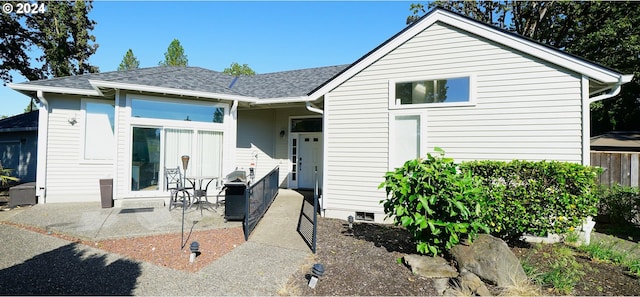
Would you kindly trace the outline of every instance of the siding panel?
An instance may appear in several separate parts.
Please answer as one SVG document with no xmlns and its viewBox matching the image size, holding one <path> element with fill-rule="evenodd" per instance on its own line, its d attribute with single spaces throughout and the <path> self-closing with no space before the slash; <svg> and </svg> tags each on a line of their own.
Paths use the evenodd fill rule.
<svg viewBox="0 0 640 297">
<path fill-rule="evenodd" d="M 457 107 L 421 108 L 401 112 L 423 113 L 422 137 L 426 137 L 422 152 L 431 152 L 436 145 L 457 161 L 483 159 L 507 160 L 520 159 L 580 162 L 582 157 L 581 138 L 581 82 L 579 77 L 521 53 L 513 52 L 501 46 L 442 24 L 436 23 L 351 78 L 326 96 L 325 115 L 327 125 L 326 154 L 327 173 L 324 192 L 326 215 L 357 211 L 383 212 L 379 201 L 385 197 L 384 189 L 377 189 L 389 165 L 389 120 L 397 111 L 389 110 L 389 80 L 422 79 L 473 75 L 475 82 L 475 102 L 473 106 Z"/>
</svg>

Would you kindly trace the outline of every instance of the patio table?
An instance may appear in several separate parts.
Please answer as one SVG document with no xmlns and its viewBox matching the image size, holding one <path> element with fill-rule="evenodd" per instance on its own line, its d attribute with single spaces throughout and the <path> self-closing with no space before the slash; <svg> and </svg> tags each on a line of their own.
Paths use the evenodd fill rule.
<svg viewBox="0 0 640 297">
<path fill-rule="evenodd" d="M 200 208 L 202 215 L 202 209 L 205 208 L 211 204 L 208 200 L 208 196 L 207 192 L 209 187 L 212 183 L 217 187 L 218 176 L 189 176 L 185 178 L 192 184 L 193 188 L 193 200 L 190 205 L 196 205 L 196 207 Z"/>
</svg>

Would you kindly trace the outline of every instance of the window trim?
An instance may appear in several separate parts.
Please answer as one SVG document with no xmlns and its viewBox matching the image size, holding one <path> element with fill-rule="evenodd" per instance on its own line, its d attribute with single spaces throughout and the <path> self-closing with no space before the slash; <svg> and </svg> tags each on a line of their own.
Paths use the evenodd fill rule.
<svg viewBox="0 0 640 297">
<path fill-rule="evenodd" d="M 388 87 L 389 109 L 393 110 L 404 109 L 429 108 L 458 107 L 476 106 L 476 74 L 453 74 L 451 75 L 435 76 L 428 76 L 410 77 L 399 79 L 390 79 L 388 82 Z M 420 81 L 426 81 L 441 80 L 459 78 L 464 78 L 469 77 L 469 101 L 465 102 L 443 102 L 433 103 L 403 104 L 396 104 L 396 100 L 395 96 L 397 83 L 404 83 Z"/>
<path fill-rule="evenodd" d="M 86 114 L 86 105 L 88 102 L 93 103 L 97 103 L 108 104 L 113 103 L 114 107 L 113 120 L 114 120 L 113 135 L 113 141 L 115 145 L 117 141 L 116 124 L 116 111 L 115 102 L 107 100 L 92 99 L 86 98 L 81 98 L 81 102 L 80 115 L 74 115 L 73 118 L 82 121 L 82 126 L 80 138 L 81 144 L 79 158 L 79 163 L 82 164 L 110 165 L 113 164 L 116 159 L 116 152 L 114 151 L 110 159 L 85 159 L 86 145 L 86 131 L 87 127 Z"/>
</svg>

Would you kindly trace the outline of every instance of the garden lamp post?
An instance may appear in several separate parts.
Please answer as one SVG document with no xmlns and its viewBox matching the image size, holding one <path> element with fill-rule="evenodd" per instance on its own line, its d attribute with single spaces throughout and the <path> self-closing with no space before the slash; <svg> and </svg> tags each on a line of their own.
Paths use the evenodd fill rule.
<svg viewBox="0 0 640 297">
<path fill-rule="evenodd" d="M 183 190 L 183 196 L 182 215 L 182 225 L 181 236 L 182 234 L 181 241 L 181 250 L 187 244 L 184 240 L 184 220 L 186 204 L 186 198 L 188 198 L 184 196 L 184 191 L 186 191 L 186 173 L 188 166 L 188 165 L 190 158 L 188 155 L 182 155 L 181 158 L 184 173 L 183 176 L 183 182 L 182 186 Z M 187 195 L 188 197 L 188 192 Z"/>
</svg>

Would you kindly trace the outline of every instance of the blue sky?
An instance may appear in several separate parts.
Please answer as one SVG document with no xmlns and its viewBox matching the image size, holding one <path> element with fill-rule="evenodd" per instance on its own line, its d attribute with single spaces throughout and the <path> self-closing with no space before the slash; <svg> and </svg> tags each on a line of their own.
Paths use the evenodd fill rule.
<svg viewBox="0 0 640 297">
<path fill-rule="evenodd" d="M 233 62 L 247 64 L 258 73 L 262 73 L 333 65 L 350 64 L 404 28 L 411 1 L 337 1 L 301 2 L 291 1 L 276 2 L 266 1 L 251 2 L 189 1 L 103 1 L 97 0 L 89 16 L 98 23 L 92 32 L 99 47 L 96 53 L 90 59 L 91 64 L 98 66 L 101 72 L 115 71 L 127 50 L 131 48 L 140 62 L 140 67 L 154 67 L 162 60 L 169 44 L 175 38 L 179 39 L 189 60 L 189 65 L 221 71 Z M 0 115 L 13 115 L 22 113 L 29 101 L 27 97 L 6 87 L 0 86 Z M 14 74 L 14 82 L 24 82 L 24 78 Z"/>
</svg>

